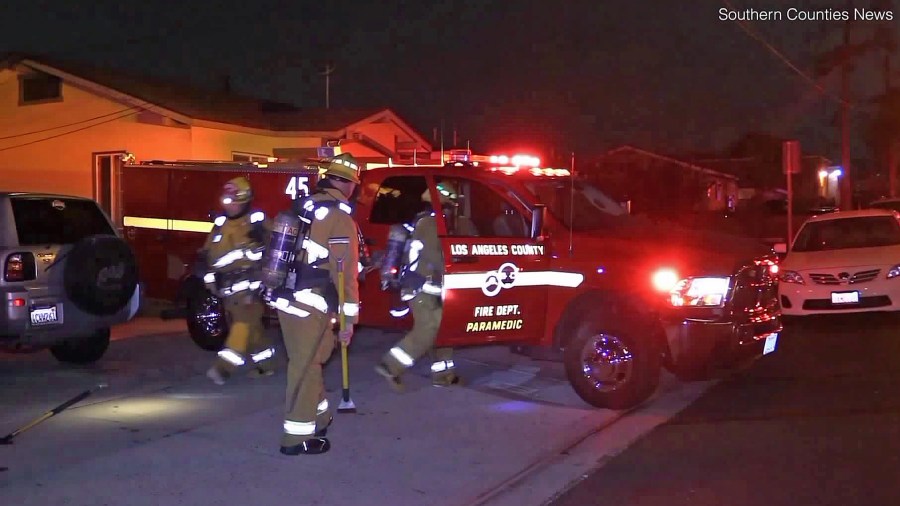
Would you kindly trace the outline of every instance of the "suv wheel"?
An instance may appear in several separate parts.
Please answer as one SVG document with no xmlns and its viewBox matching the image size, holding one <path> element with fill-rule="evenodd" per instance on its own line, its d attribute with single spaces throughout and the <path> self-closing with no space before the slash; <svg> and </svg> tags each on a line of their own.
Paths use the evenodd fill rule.
<svg viewBox="0 0 900 506">
<path fill-rule="evenodd" d="M 106 328 L 97 331 L 93 335 L 85 337 L 68 340 L 51 347 L 50 350 L 53 356 L 60 362 L 78 364 L 87 364 L 95 362 L 103 356 L 108 348 L 110 341 L 110 329 Z"/>
<path fill-rule="evenodd" d="M 641 403 L 651 396 L 658 386 L 661 366 L 661 355 L 653 340 L 651 328 L 636 319 L 628 318 L 623 323 L 621 315 L 606 315 L 596 312 L 587 312 L 581 314 L 581 321 L 576 325 L 573 337 L 564 350 L 564 363 L 568 379 L 576 393 L 586 402 L 596 407 L 618 410 L 629 409 Z"/>
<path fill-rule="evenodd" d="M 189 333 L 193 341 L 202 349 L 209 351 L 219 351 L 223 346 L 228 334 L 228 324 L 222 303 L 216 296 L 204 290 L 203 294 L 189 299 L 187 321 Z"/>
</svg>

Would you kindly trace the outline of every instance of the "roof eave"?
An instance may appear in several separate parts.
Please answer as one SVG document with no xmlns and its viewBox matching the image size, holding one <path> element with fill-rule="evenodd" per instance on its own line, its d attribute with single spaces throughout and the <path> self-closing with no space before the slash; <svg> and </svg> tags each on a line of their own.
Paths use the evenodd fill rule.
<svg viewBox="0 0 900 506">
<path fill-rule="evenodd" d="M 189 125 L 195 123 L 192 118 L 141 99 L 74 75 L 51 66 L 29 59 L 23 59 L 17 63 L 44 73 L 58 77 L 69 84 L 87 91 L 94 93 L 135 108 L 135 112 L 151 111 Z"/>
</svg>

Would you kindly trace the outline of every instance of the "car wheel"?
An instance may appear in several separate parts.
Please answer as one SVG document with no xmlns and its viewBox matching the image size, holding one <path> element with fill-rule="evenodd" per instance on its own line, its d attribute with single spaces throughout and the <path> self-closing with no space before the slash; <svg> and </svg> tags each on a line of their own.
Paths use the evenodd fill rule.
<svg viewBox="0 0 900 506">
<path fill-rule="evenodd" d="M 118 237 L 97 235 L 85 238 L 74 245 L 64 258 L 63 286 L 67 297 L 79 309 L 87 313 L 98 316 L 112 315 L 124 309 L 130 302 L 139 280 L 136 258 L 127 243 Z"/>
<path fill-rule="evenodd" d="M 81 338 L 77 338 L 65 341 L 50 348 L 51 354 L 60 362 L 76 364 L 87 364 L 95 362 L 101 358 L 105 353 L 109 346 L 110 340 L 110 329 L 107 328 L 96 331 L 93 335 Z"/>
<path fill-rule="evenodd" d="M 564 363 L 568 379 L 576 393 L 586 402 L 596 407 L 618 410 L 629 409 L 645 401 L 657 388 L 660 376 L 661 354 L 652 337 L 651 328 L 635 319 L 617 320 L 622 315 L 605 318 L 603 314 L 591 312 L 582 314 L 581 320 L 575 328 L 573 337 L 564 350 Z"/>
<path fill-rule="evenodd" d="M 228 324 L 223 305 L 216 296 L 207 291 L 202 295 L 189 299 L 187 322 L 190 335 L 193 341 L 202 349 L 208 351 L 218 351 L 222 349 L 228 333 Z"/>
</svg>

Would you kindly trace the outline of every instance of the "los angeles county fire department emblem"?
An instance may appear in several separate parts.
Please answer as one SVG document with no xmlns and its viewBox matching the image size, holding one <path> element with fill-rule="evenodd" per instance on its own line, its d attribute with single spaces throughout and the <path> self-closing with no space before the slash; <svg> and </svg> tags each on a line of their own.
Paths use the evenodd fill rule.
<svg viewBox="0 0 900 506">
<path fill-rule="evenodd" d="M 485 295 L 491 297 L 496 296 L 502 289 L 514 286 L 519 269 L 515 264 L 509 263 L 504 263 L 495 271 L 488 272 L 482 286 L 482 290 Z"/>
</svg>

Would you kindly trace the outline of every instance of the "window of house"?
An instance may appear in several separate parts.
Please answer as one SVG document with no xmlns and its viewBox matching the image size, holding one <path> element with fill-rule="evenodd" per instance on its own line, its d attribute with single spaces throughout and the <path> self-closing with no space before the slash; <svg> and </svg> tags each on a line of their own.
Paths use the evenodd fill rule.
<svg viewBox="0 0 900 506">
<path fill-rule="evenodd" d="M 232 160 L 242 162 L 267 162 L 270 155 L 257 154 L 240 152 L 232 152 Z"/>
<path fill-rule="evenodd" d="M 20 104 L 31 104 L 52 101 L 58 101 L 62 99 L 62 88 L 60 78 L 44 74 L 27 75 L 20 78 Z"/>
<path fill-rule="evenodd" d="M 438 178 L 436 182 L 440 193 L 449 198 L 453 203 L 446 215 L 448 234 L 452 236 L 508 237 L 523 238 L 530 237 L 530 221 L 515 207 L 486 185 L 476 181 L 459 178 Z"/>
<path fill-rule="evenodd" d="M 427 187 L 427 182 L 423 176 L 397 176 L 386 178 L 379 189 L 373 206 L 370 223 L 389 224 L 409 223 L 421 211 L 430 208 L 427 203 L 423 202 L 421 197 Z"/>
</svg>

